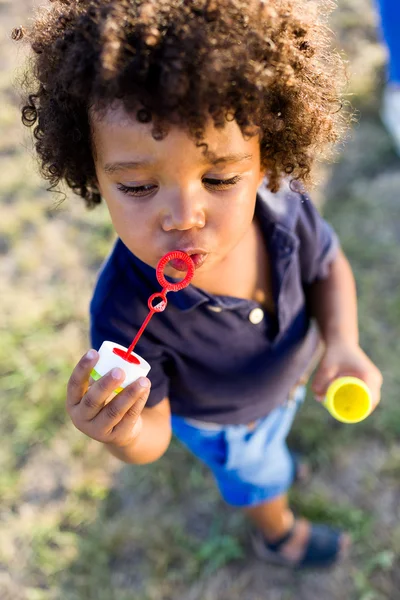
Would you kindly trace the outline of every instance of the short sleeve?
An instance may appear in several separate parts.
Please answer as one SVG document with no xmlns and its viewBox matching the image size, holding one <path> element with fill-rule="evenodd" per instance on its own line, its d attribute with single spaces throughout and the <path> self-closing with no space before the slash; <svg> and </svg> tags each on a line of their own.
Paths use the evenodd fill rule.
<svg viewBox="0 0 400 600">
<path fill-rule="evenodd" d="M 152 407 L 156 405 L 169 395 L 169 379 L 166 373 L 167 365 L 167 359 L 162 348 L 154 344 L 148 343 L 144 343 L 140 341 L 137 348 L 137 352 L 152 366 L 148 376 L 151 382 L 151 391 L 145 407 Z M 90 335 L 92 347 L 98 350 L 104 340 L 110 340 L 126 347 L 130 345 L 134 336 L 132 326 L 128 326 L 122 321 L 111 318 L 107 311 L 105 306 L 103 311 L 97 314 L 90 313 Z"/>
<path fill-rule="evenodd" d="M 299 249 L 302 281 L 307 285 L 325 279 L 329 274 L 329 267 L 336 257 L 340 246 L 338 238 L 334 230 L 328 222 L 324 220 L 316 208 L 307 196 L 302 196 L 299 217 L 297 224 L 297 233 L 300 243 Z"/>
</svg>

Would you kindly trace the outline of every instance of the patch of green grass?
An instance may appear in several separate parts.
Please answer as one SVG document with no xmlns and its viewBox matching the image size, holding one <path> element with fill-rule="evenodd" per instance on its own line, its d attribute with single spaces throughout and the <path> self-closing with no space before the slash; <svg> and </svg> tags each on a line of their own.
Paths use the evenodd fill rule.
<svg viewBox="0 0 400 600">
<path fill-rule="evenodd" d="M 224 534 L 226 535 L 215 535 L 201 544 L 195 554 L 199 562 L 199 569 L 203 577 L 214 572 L 225 565 L 237 559 L 244 558 L 245 554 L 241 546 L 236 538 L 230 535 Z"/>
<path fill-rule="evenodd" d="M 84 482 L 80 484 L 74 490 L 76 497 L 77 502 L 82 503 L 93 501 L 104 500 L 107 496 L 109 492 L 108 486 L 93 480 L 89 480 Z"/>
<path fill-rule="evenodd" d="M 20 477 L 18 472 L 15 467 L 14 459 L 7 451 L 7 462 L 4 467 L 0 472 L 0 501 L 4 507 L 12 504 L 19 500 L 19 481 Z"/>
<path fill-rule="evenodd" d="M 396 446 L 390 453 L 381 469 L 380 474 L 385 477 L 389 478 L 397 482 L 400 481 L 400 449 Z"/>
<path fill-rule="evenodd" d="M 93 481 L 85 481 L 70 492 L 68 510 L 64 510 L 59 529 L 76 533 L 75 543 L 78 555 L 63 574 L 58 574 L 54 582 L 65 600 L 105 598 L 120 600 L 124 598 L 174 598 L 177 590 L 213 573 L 226 564 L 244 557 L 241 540 L 242 516 L 238 514 L 232 515 L 221 510 L 216 503 L 214 516 L 204 515 L 208 523 L 201 534 L 189 531 L 184 513 L 180 508 L 180 503 L 188 504 L 188 519 L 199 518 L 196 513 L 203 504 L 204 490 L 199 494 L 188 485 L 181 489 L 182 497 L 174 499 L 175 485 L 168 480 L 172 472 L 169 463 L 175 459 L 175 470 L 182 479 L 182 469 L 176 469 L 177 454 L 172 448 L 173 457 L 165 458 L 158 463 L 141 468 L 125 466 L 119 473 L 117 488 L 113 487 L 109 490 Z M 155 513 L 157 495 L 164 507 Z M 130 494 L 133 498 L 131 506 L 129 500 Z M 160 467 L 159 473 L 152 467 Z M 196 496 L 187 497 L 195 492 Z"/>
<path fill-rule="evenodd" d="M 372 516 L 365 511 L 353 506 L 325 497 L 321 493 L 315 494 L 309 494 L 292 489 L 290 492 L 290 499 L 294 510 L 312 522 L 329 524 L 345 530 L 351 533 L 352 537 L 355 542 L 365 542 L 369 537 L 372 530 L 373 520 Z"/>
<path fill-rule="evenodd" d="M 374 575 L 378 572 L 385 574 L 391 571 L 395 562 L 395 554 L 392 550 L 384 549 L 377 549 L 363 560 L 362 569 L 355 568 L 352 573 L 355 590 L 354 600 L 387 600 L 387 595 L 376 589 L 373 579 Z"/>
<path fill-rule="evenodd" d="M 2 399 L 1 403 L 2 419 L 0 427 L 2 437 L 6 436 L 14 457 L 13 466 L 25 456 L 29 448 L 38 443 L 45 444 L 51 440 L 57 431 L 66 421 L 65 401 L 66 385 L 71 369 L 70 360 L 61 352 L 52 352 L 54 345 L 54 330 L 44 323 L 33 329 L 2 333 L 2 346 L 0 350 L 1 378 L 0 386 Z"/>
<path fill-rule="evenodd" d="M 36 587 L 29 587 L 25 589 L 26 600 L 57 600 L 57 590 L 46 590 Z"/>
<path fill-rule="evenodd" d="M 126 490 L 139 489 L 144 501 L 147 495 L 151 495 L 155 489 L 162 491 L 163 498 L 168 499 L 169 503 L 179 502 L 189 494 L 199 495 L 205 500 L 217 502 L 219 495 L 209 470 L 184 448 L 174 437 L 166 454 L 157 462 L 147 465 L 144 470 L 137 467 L 125 470 L 121 476 Z"/>
<path fill-rule="evenodd" d="M 86 598 L 96 600 L 100 598 L 106 600 L 128 598 L 129 590 L 120 586 L 114 575 L 114 566 L 119 558 L 130 561 L 127 546 L 131 541 L 141 547 L 146 539 L 143 535 L 144 531 L 140 526 L 135 529 L 134 523 L 130 523 L 126 516 L 104 520 L 102 501 L 108 490 L 92 481 L 81 484 L 69 493 L 68 498 L 60 512 L 50 516 L 43 515 L 39 517 L 29 533 L 29 544 L 30 550 L 25 571 L 31 583 L 32 597 L 35 597 L 35 589 L 47 589 L 47 594 L 43 598 L 62 598 L 66 600 Z M 140 568 L 138 562 L 133 559 L 132 568 Z"/>
<path fill-rule="evenodd" d="M 76 535 L 71 532 L 59 530 L 57 523 L 50 522 L 50 523 L 36 525 L 32 528 L 30 545 L 31 553 L 32 573 L 35 573 L 38 579 L 48 585 L 52 583 L 58 575 L 68 568 L 71 562 L 76 556 Z"/>
<path fill-rule="evenodd" d="M 93 521 L 85 525 L 77 539 L 76 549 L 78 553 L 77 557 L 60 576 L 56 582 L 63 600 L 79 600 L 84 597 L 90 600 L 119 600 L 136 597 L 136 591 L 143 589 L 140 582 L 149 578 L 149 564 L 156 571 L 163 571 L 175 560 L 172 546 L 173 540 L 168 536 L 163 542 L 162 547 L 158 549 L 154 522 L 150 528 L 148 523 L 137 523 L 126 516 L 118 518 L 104 520 L 101 511 Z M 179 548 L 179 558 L 182 559 L 184 549 L 182 544 Z M 183 545 L 183 541 L 174 529 L 174 534 Z M 136 583 L 134 590 L 129 585 L 133 579 Z M 168 538 L 167 546 L 164 544 Z M 169 561 L 167 566 L 165 560 Z"/>
</svg>

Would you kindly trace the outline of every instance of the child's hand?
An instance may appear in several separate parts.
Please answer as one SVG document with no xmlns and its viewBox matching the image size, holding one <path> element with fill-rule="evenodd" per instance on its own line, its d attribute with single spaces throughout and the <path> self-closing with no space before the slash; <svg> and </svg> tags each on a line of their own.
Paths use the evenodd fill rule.
<svg viewBox="0 0 400 600">
<path fill-rule="evenodd" d="M 97 441 L 122 447 L 131 443 L 139 435 L 142 425 L 142 419 L 141 414 L 149 395 L 150 387 L 150 381 L 143 377 L 128 386 L 107 404 L 107 399 L 124 379 L 123 371 L 118 368 L 119 376 L 114 377 L 114 370 L 105 375 L 91 385 L 89 381 L 91 371 L 98 359 L 98 352 L 92 351 L 83 356 L 74 369 L 68 383 L 67 392 L 67 411 L 76 428 Z"/>
<path fill-rule="evenodd" d="M 358 345 L 354 345 L 343 342 L 338 342 L 334 344 L 327 345 L 323 356 L 316 372 L 311 386 L 317 400 L 322 401 L 330 384 L 333 380 L 343 376 L 352 376 L 357 377 L 366 383 L 371 392 L 372 400 L 372 410 L 374 410 L 380 401 L 380 392 L 383 380 L 381 372 L 372 362 Z"/>
</svg>

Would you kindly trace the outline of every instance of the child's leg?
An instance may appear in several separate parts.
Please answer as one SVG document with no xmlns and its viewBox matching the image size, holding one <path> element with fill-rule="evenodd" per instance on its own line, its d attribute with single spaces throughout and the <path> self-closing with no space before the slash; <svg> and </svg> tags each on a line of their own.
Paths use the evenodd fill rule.
<svg viewBox="0 0 400 600">
<path fill-rule="evenodd" d="M 244 512 L 254 523 L 264 536 L 267 543 L 273 543 L 284 537 L 293 526 L 295 521 L 295 526 L 293 532 L 288 541 L 283 544 L 279 551 L 280 555 L 292 562 L 296 563 L 302 559 L 305 553 L 310 538 L 311 526 L 309 522 L 304 519 L 295 520 L 292 512 L 289 507 L 287 495 L 285 494 L 275 498 L 271 501 L 262 503 L 255 506 L 244 508 Z M 339 556 L 343 556 L 350 544 L 350 537 L 346 534 L 342 533 L 340 538 L 339 545 L 340 549 Z"/>
<path fill-rule="evenodd" d="M 327 526 L 313 526 L 305 520 L 294 520 L 287 501 L 287 491 L 293 482 L 295 470 L 293 461 L 286 445 L 286 439 L 298 406 L 302 401 L 304 390 L 298 389 L 296 394 L 285 404 L 275 409 L 266 417 L 250 425 L 217 426 L 190 422 L 179 417 L 172 416 L 173 431 L 180 441 L 211 469 L 223 497 L 228 504 L 242 508 L 258 527 L 254 535 L 257 547 L 256 551 L 258 556 L 294 566 L 326 565 L 337 560 L 342 546 L 348 545 L 347 537 Z"/>
<path fill-rule="evenodd" d="M 290 509 L 288 503 L 287 495 L 283 494 L 269 501 L 249 507 L 245 507 L 244 511 L 262 532 L 268 541 L 273 542 L 283 537 L 292 526 L 294 519 L 293 514 Z"/>
</svg>

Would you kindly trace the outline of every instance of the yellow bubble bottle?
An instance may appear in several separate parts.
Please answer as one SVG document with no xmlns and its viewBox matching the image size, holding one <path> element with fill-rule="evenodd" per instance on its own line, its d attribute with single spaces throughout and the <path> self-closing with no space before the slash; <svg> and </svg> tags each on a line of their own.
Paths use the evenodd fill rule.
<svg viewBox="0 0 400 600">
<path fill-rule="evenodd" d="M 357 423 L 365 419 L 370 414 L 372 406 L 372 400 L 370 391 L 367 385 L 361 380 L 355 377 L 346 376 L 334 380 L 328 389 L 323 404 L 333 417 L 337 420 L 344 423 Z"/>
</svg>

